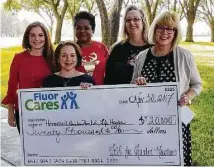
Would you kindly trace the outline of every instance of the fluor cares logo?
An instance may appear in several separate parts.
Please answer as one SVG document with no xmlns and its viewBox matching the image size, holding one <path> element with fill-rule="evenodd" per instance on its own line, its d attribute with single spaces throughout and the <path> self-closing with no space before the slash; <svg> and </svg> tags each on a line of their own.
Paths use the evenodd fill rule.
<svg viewBox="0 0 214 167">
<path fill-rule="evenodd" d="M 49 110 L 68 109 L 79 109 L 79 107 L 77 103 L 77 94 L 72 92 L 66 92 L 62 95 L 60 97 L 58 93 L 35 93 L 33 94 L 33 98 L 31 98 L 25 101 L 24 105 L 25 105 L 26 110 L 30 111 L 39 110 Z"/>
</svg>

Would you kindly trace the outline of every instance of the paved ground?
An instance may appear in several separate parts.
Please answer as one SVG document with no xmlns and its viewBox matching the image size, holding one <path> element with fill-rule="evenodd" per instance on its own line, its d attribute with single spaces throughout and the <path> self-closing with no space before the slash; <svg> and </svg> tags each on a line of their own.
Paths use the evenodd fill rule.
<svg viewBox="0 0 214 167">
<path fill-rule="evenodd" d="M 7 110 L 3 109 L 5 108 L 0 108 L 1 116 L 1 166 L 20 166 L 21 164 L 21 157 L 20 144 L 20 140 L 18 132 L 16 128 L 10 127 L 7 123 Z"/>
</svg>

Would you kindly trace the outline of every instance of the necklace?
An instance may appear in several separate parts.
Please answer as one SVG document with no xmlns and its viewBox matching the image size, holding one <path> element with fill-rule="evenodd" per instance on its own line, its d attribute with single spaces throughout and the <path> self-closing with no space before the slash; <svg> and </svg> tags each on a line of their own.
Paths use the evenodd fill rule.
<svg viewBox="0 0 214 167">
<path fill-rule="evenodd" d="M 64 87 L 70 86 L 68 84 L 71 80 L 73 78 L 69 78 L 66 82 L 62 76 L 62 79 Z"/>
<path fill-rule="evenodd" d="M 75 77 L 77 76 L 77 71 L 75 70 L 73 74 L 73 76 L 65 77 L 63 76 L 62 72 L 59 72 L 58 75 L 62 78 L 63 84 L 64 88 L 65 87 L 69 86 L 69 82 Z M 68 79 L 66 82 L 65 78 Z"/>
</svg>

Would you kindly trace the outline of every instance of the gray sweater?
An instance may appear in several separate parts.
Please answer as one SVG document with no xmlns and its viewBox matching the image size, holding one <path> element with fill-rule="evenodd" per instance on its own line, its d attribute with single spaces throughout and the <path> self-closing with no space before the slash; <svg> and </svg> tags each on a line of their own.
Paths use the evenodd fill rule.
<svg viewBox="0 0 214 167">
<path fill-rule="evenodd" d="M 180 86 L 180 92 L 181 94 L 186 93 L 189 89 L 194 90 L 197 95 L 199 95 L 202 90 L 202 82 L 198 71 L 195 63 L 193 55 L 187 50 L 179 46 L 173 49 L 174 66 L 175 68 L 176 81 L 179 82 Z M 147 53 L 149 49 L 147 49 L 145 50 L 140 52 L 137 57 L 135 61 L 135 65 L 132 79 L 131 83 L 134 83 L 134 80 L 139 77 L 141 76 L 141 72 L 144 64 Z"/>
</svg>

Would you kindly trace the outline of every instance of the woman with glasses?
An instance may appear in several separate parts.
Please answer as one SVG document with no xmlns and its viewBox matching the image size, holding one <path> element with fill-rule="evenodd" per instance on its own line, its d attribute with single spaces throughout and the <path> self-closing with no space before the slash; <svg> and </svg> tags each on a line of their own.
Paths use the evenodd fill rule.
<svg viewBox="0 0 214 167">
<path fill-rule="evenodd" d="M 127 8 L 124 15 L 123 24 L 123 32 L 122 30 L 123 40 L 119 42 L 118 42 L 111 47 L 112 48 L 110 54 L 109 58 L 107 62 L 105 80 L 105 84 L 109 85 L 118 84 L 129 84 L 131 81 L 132 75 L 133 73 L 134 61 L 139 52 L 152 46 L 147 43 L 148 28 L 148 24 L 146 16 L 143 10 L 139 9 L 135 6 L 132 5 Z"/>
<path fill-rule="evenodd" d="M 10 72 L 8 84 L 8 89 L 6 97 L 3 100 L 1 104 L 8 105 L 8 124 L 13 127 L 17 126 L 18 131 L 20 132 L 19 116 L 18 101 L 17 90 L 20 89 L 37 88 L 41 87 L 43 79 L 47 76 L 51 74 L 55 69 L 53 62 L 53 49 L 50 37 L 48 30 L 42 23 L 38 22 L 32 22 L 26 29 L 23 37 L 22 46 L 24 51 L 17 53 L 14 57 L 10 67 Z"/>
<path fill-rule="evenodd" d="M 77 38 L 77 43 L 80 47 L 82 51 L 82 62 L 80 66 L 76 69 L 82 72 L 86 73 L 93 77 L 94 81 L 95 81 L 96 85 L 102 85 L 104 82 L 104 78 L 106 63 L 108 56 L 109 56 L 107 47 L 102 43 L 97 41 L 92 40 L 92 37 L 95 30 L 95 18 L 91 13 L 84 11 L 77 13 L 74 18 L 74 24 L 75 34 Z"/>
<path fill-rule="evenodd" d="M 187 50 L 177 45 L 181 38 L 181 31 L 180 22 L 178 16 L 173 12 L 167 11 L 157 16 L 154 20 L 151 26 L 149 34 L 149 41 L 154 44 L 154 46 L 141 52 L 137 57 L 133 75 L 132 82 L 138 85 L 143 85 L 147 83 L 172 82 L 179 82 L 181 96 L 179 102 L 178 100 L 178 105 L 182 107 L 182 106 L 190 104 L 190 101 L 202 91 L 202 84 L 201 79 L 196 66 L 193 55 Z M 190 124 L 186 125 L 182 123 L 183 142 L 184 160 L 185 165 L 191 165 L 192 161 L 191 156 L 191 141 Z"/>
</svg>

